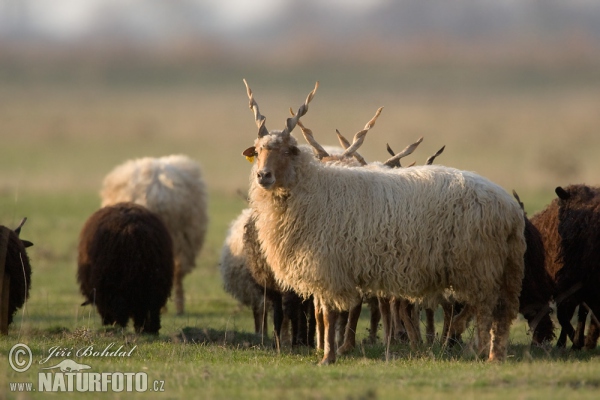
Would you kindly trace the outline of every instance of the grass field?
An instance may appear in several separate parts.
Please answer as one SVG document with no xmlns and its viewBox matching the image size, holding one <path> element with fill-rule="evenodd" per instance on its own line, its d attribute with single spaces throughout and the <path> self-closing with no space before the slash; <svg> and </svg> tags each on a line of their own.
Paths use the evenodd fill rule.
<svg viewBox="0 0 600 400">
<path fill-rule="evenodd" d="M 18 313 L 7 337 L 0 337 L 0 398 L 42 398 L 52 394 L 36 392 L 19 394 L 9 391 L 9 382 L 37 382 L 38 372 L 68 357 L 57 357 L 37 366 L 54 345 L 74 351 L 90 346 L 101 350 L 113 343 L 133 351 L 131 357 L 113 358 L 88 357 L 72 359 L 92 366 L 94 372 L 146 372 L 150 381 L 164 381 L 164 392 L 140 393 L 138 397 L 373 399 L 378 398 L 597 398 L 600 387 L 600 351 L 576 352 L 528 348 L 527 328 L 521 317 L 513 326 L 508 362 L 495 366 L 475 359 L 467 346 L 448 353 L 438 344 L 411 353 L 407 346 L 363 345 L 331 367 L 317 367 L 318 353 L 304 349 L 274 351 L 269 341 L 254 336 L 250 310 L 239 307 L 222 289 L 217 262 L 228 225 L 246 205 L 237 192 L 246 190 L 250 165 L 239 153 L 251 145 L 256 133 L 241 78 L 247 78 L 271 129 L 282 128 L 289 106 L 298 107 L 317 79 L 322 83 L 304 121 L 322 144 L 334 144 L 335 128 L 349 136 L 362 128 L 380 105 L 386 107 L 360 151 L 369 161 L 386 159 L 385 143 L 398 150 L 423 135 L 424 143 L 407 161 L 421 163 L 443 144 L 447 146 L 438 163 L 476 171 L 509 190 L 517 189 L 530 214 L 540 209 L 552 199 L 555 186 L 576 183 L 598 184 L 600 137 L 600 76 L 592 71 L 464 71 L 452 69 L 339 69 L 315 68 L 309 71 L 199 70 L 174 78 L 167 72 L 112 72 L 104 75 L 24 77 L 8 70 L 0 70 L 0 224 L 14 227 L 23 216 L 29 217 L 21 235 L 35 244 L 29 251 L 33 270 L 31 296 L 25 309 Z M 184 152 L 202 164 L 210 191 L 208 237 L 194 272 L 185 279 L 186 315 L 175 317 L 170 301 L 158 338 L 133 335 L 133 331 L 102 327 L 96 311 L 82 306 L 75 277 L 78 233 L 87 217 L 100 206 L 98 193 L 104 174 L 128 158 L 165 155 Z M 28 343 L 34 355 L 34 366 L 26 373 L 14 372 L 6 361 L 12 345 Z M 359 322 L 359 339 L 366 337 L 367 311 Z M 124 392 L 100 396 L 122 398 L 132 396 Z"/>
</svg>

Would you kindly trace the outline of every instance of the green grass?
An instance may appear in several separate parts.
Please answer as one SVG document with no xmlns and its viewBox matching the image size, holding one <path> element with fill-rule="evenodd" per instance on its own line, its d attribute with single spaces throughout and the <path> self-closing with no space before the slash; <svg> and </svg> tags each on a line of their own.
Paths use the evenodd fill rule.
<svg viewBox="0 0 600 400">
<path fill-rule="evenodd" d="M 448 146 L 438 162 L 481 173 L 509 190 L 516 189 L 530 214 L 543 208 L 553 197 L 554 186 L 578 182 L 597 184 L 600 146 L 597 73 L 578 77 L 564 72 L 529 78 L 535 71 L 491 72 L 378 70 L 355 68 L 335 71 L 324 66 L 309 71 L 268 74 L 254 70 L 244 71 L 233 69 L 198 71 L 196 78 L 160 78 L 159 84 L 135 81 L 109 70 L 107 83 L 71 81 L 72 77 L 33 83 L 21 75 L 13 80 L 0 73 L 4 88 L 0 93 L 0 224 L 15 226 L 24 215 L 29 218 L 21 236 L 35 243 L 29 252 L 33 270 L 31 296 L 24 310 L 19 311 L 7 337 L 0 337 L 0 398 L 42 398 L 53 395 L 39 392 L 20 395 L 8 392 L 8 382 L 36 381 L 41 368 L 65 357 L 58 357 L 19 375 L 8 366 L 7 355 L 14 343 L 28 343 L 36 362 L 47 356 L 51 347 L 102 349 L 111 344 L 134 350 L 131 357 L 107 359 L 89 357 L 72 359 L 92 366 L 94 372 L 146 372 L 150 380 L 165 380 L 165 392 L 132 394 L 143 398 L 307 398 L 311 399 L 452 398 L 597 398 L 600 382 L 600 351 L 575 352 L 528 347 L 527 326 L 521 317 L 513 324 L 508 362 L 497 366 L 475 359 L 468 345 L 448 352 L 437 343 L 411 352 L 406 345 L 385 346 L 363 344 L 330 367 L 317 367 L 321 355 L 308 349 L 273 349 L 270 342 L 254 335 L 251 314 L 223 291 L 217 263 L 228 225 L 246 205 L 236 191 L 246 189 L 250 165 L 239 154 L 252 143 L 256 133 L 241 79 L 247 77 L 272 129 L 283 123 L 289 106 L 298 106 L 318 78 L 322 85 L 304 121 L 324 144 L 332 144 L 335 127 L 350 135 L 361 128 L 381 104 L 386 107 L 360 152 L 369 160 L 384 160 L 386 141 L 398 150 L 422 135 L 426 139 L 410 161 L 421 163 L 444 143 Z M 86 218 L 98 208 L 102 177 L 124 159 L 184 152 L 201 162 L 210 191 L 208 236 L 195 270 L 185 279 L 186 311 L 182 317 L 174 315 L 174 305 L 169 301 L 158 337 L 137 336 L 131 329 L 102 328 L 98 315 L 90 306 L 82 307 L 75 276 L 78 234 Z M 367 337 L 368 313 L 365 309 L 358 326 L 358 341 Z M 113 394 L 100 397 L 129 398 L 130 393 Z"/>
</svg>

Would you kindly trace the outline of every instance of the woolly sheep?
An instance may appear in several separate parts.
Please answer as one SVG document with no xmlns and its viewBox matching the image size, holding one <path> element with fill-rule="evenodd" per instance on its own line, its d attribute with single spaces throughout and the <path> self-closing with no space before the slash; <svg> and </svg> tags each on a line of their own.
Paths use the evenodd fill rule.
<svg viewBox="0 0 600 400">
<path fill-rule="evenodd" d="M 524 233 L 527 245 L 527 249 L 525 253 L 524 268 L 524 276 L 522 288 L 519 300 L 519 312 L 527 319 L 532 335 L 532 342 L 535 344 L 540 344 L 554 340 L 554 326 L 550 317 L 551 309 L 549 305 L 552 299 L 555 290 L 553 282 L 545 267 L 545 251 L 543 239 L 539 231 L 531 221 L 525 216 L 525 231 Z M 520 199 L 515 191 L 512 193 L 524 212 L 524 206 Z"/>
<path fill-rule="evenodd" d="M 6 250 L 5 259 L 0 261 L 4 263 L 4 279 L 10 280 L 7 286 L 9 290 L 8 305 L 8 326 L 12 323 L 14 315 L 19 308 L 21 308 L 29 297 L 31 282 L 31 267 L 29 258 L 26 251 L 27 248 L 33 245 L 30 241 L 19 239 L 20 232 L 22 227 L 26 221 L 25 217 L 16 229 L 12 230 L 4 226 L 0 226 L 0 232 L 6 241 L 0 240 L 0 256 L 2 256 L 2 250 Z"/>
<path fill-rule="evenodd" d="M 260 334 L 267 331 L 267 323 L 265 298 L 262 287 L 255 281 L 247 267 L 246 254 L 243 241 L 244 229 L 252 210 L 248 208 L 242 211 L 241 213 L 231 224 L 221 252 L 219 267 L 224 286 L 225 291 L 229 293 L 241 303 L 251 308 L 253 313 L 255 328 L 255 333 Z"/>
<path fill-rule="evenodd" d="M 345 168 L 322 165 L 310 154 L 299 149 L 291 133 L 299 118 L 305 114 L 315 91 L 310 93 L 294 118 L 288 118 L 284 130 L 268 132 L 249 88 L 248 93 L 259 131 L 258 140 L 242 154 L 259 157 L 251 172 L 250 203 L 257 212 L 256 226 L 263 251 L 278 283 L 306 297 L 313 295 L 322 302 L 326 329 L 325 354 L 321 364 L 334 363 L 334 325 L 339 309 L 349 309 L 354 303 L 358 291 L 384 296 L 404 296 L 412 300 L 451 289 L 458 300 L 473 308 L 478 323 L 480 352 L 489 349 L 489 360 L 503 360 L 506 356 L 510 324 L 518 312 L 518 298 L 521 286 L 525 248 L 523 213 L 518 204 L 500 187 L 473 173 L 435 165 L 396 170 L 377 168 Z"/>
<path fill-rule="evenodd" d="M 114 169 L 105 177 L 101 191 L 102 207 L 122 202 L 133 202 L 144 206 L 161 217 L 172 235 L 174 246 L 175 267 L 174 280 L 175 303 L 177 315 L 184 313 L 184 301 L 183 278 L 195 268 L 195 261 L 203 245 L 208 222 L 207 209 L 207 194 L 201 170 L 198 164 L 182 154 L 157 158 L 142 158 L 128 161 Z"/>
<path fill-rule="evenodd" d="M 282 340 L 282 327 L 286 317 L 292 324 L 292 334 L 291 345 L 304 344 L 314 348 L 314 337 L 315 325 L 314 308 L 311 312 L 312 300 L 308 299 L 306 304 L 303 304 L 303 300 L 289 290 L 283 290 L 279 284 L 275 281 L 272 270 L 264 257 L 257 235 L 255 226 L 256 214 L 252 208 L 245 222 L 243 236 L 243 248 L 246 255 L 246 267 L 252 278 L 261 288 L 265 296 L 272 305 L 273 309 L 274 338 L 276 344 Z M 304 326 L 312 323 L 312 326 Z"/>
<path fill-rule="evenodd" d="M 595 324 L 598 324 L 597 318 L 600 314 L 600 295 L 596 292 L 600 282 L 600 210 L 600 188 L 595 188 L 584 185 L 571 185 L 565 188 L 557 187 L 556 192 L 558 198 L 558 231 L 561 241 L 559 257 L 564 266 L 556 273 L 556 281 L 557 293 L 568 293 L 575 287 L 580 287 L 557 304 L 557 316 L 562 328 L 570 329 L 570 320 L 577 305 L 589 308 L 593 315 Z M 579 341 L 574 341 L 573 348 L 580 348 L 584 344 Z M 569 336 L 574 339 L 569 330 Z M 594 344 L 588 347 L 595 347 Z"/>
<path fill-rule="evenodd" d="M 531 221 L 540 232 L 544 244 L 545 252 L 545 268 L 555 284 L 554 300 L 557 305 L 557 316 L 562 329 L 556 344 L 558 347 L 565 347 L 567 337 L 571 338 L 574 348 L 581 348 L 584 344 L 584 329 L 586 313 L 583 304 L 580 304 L 578 331 L 575 332 L 570 322 L 573 313 L 568 314 L 567 310 L 574 310 L 570 304 L 561 305 L 564 301 L 571 302 L 568 298 L 580 288 L 576 287 L 563 288 L 558 282 L 559 278 L 558 273 L 564 266 L 560 253 L 561 251 L 562 239 L 559 233 L 559 198 L 556 198 L 545 208 L 531 217 Z M 591 331 L 589 337 L 590 343 L 586 337 L 585 348 L 591 348 L 595 347 L 595 337 L 598 330 L 595 321 L 592 319 L 590 326 Z M 600 198 L 600 188 L 586 186 L 590 191 L 594 193 L 596 197 Z M 572 185 L 567 188 L 573 188 L 584 185 Z M 560 307 L 560 317 L 558 317 L 558 311 Z"/>
<path fill-rule="evenodd" d="M 159 217 L 142 206 L 132 203 L 119 203 L 112 206 L 107 206 L 95 212 L 88 219 L 81 230 L 78 252 L 78 267 L 77 276 L 81 293 L 87 298 L 83 305 L 90 304 L 96 305 L 104 325 L 117 324 L 125 328 L 129 318 L 133 318 L 136 332 L 158 333 L 160 326 L 160 310 L 166 303 L 171 291 L 174 271 L 172 241 L 166 226 Z"/>
</svg>

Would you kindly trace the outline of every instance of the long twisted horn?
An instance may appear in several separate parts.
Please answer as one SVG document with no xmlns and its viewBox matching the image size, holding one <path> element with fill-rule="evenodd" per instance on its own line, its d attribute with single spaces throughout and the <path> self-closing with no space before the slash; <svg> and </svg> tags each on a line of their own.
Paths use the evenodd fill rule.
<svg viewBox="0 0 600 400">
<path fill-rule="evenodd" d="M 22 226 L 24 225 L 27 220 L 27 219 L 25 216 L 21 221 L 17 228 L 13 231 L 18 235 L 16 236 L 19 236 Z"/>
<path fill-rule="evenodd" d="M 344 152 L 341 156 L 347 156 L 355 154 L 355 153 L 362 144 L 367 133 L 375 124 L 376 121 L 384 107 L 380 107 L 376 112 L 373 118 L 365 125 L 364 129 L 356 133 L 354 137 L 353 142 Z"/>
<path fill-rule="evenodd" d="M 328 152 L 315 140 L 312 131 L 304 126 L 300 120 L 298 119 L 297 124 L 301 129 L 303 135 L 305 139 L 313 149 L 313 151 L 318 159 L 321 159 L 329 156 Z M 296 116 L 295 115 L 291 106 L 289 110 L 292 116 Z"/>
<path fill-rule="evenodd" d="M 344 149 L 348 149 L 350 147 L 350 143 L 336 128 L 336 133 L 338 137 L 338 139 L 341 145 Z M 365 159 L 356 151 L 351 155 L 362 165 L 367 165 L 367 163 Z"/>
<path fill-rule="evenodd" d="M 411 154 L 418 146 L 423 140 L 422 136 L 421 138 L 414 143 L 408 146 L 399 153 L 392 157 L 387 160 L 383 165 L 393 168 L 397 168 L 401 167 L 400 159 Z M 391 149 L 388 144 L 388 151 L 391 151 Z"/>
<path fill-rule="evenodd" d="M 426 165 L 431 165 L 437 156 L 438 156 L 444 151 L 445 147 L 444 145 L 442 148 L 438 150 L 435 154 L 429 157 L 426 161 Z"/>
<path fill-rule="evenodd" d="M 297 113 L 293 117 L 286 119 L 286 126 L 283 131 L 285 133 L 290 134 L 298 123 L 298 121 L 301 117 L 305 115 L 308 110 L 308 105 L 313 98 L 319 86 L 319 82 L 317 81 L 314 88 L 308 95 L 303 105 L 299 108 Z"/>
<path fill-rule="evenodd" d="M 242 79 L 246 87 L 249 100 L 249 108 L 252 109 L 255 117 L 255 121 L 258 129 L 258 137 L 260 138 L 264 136 L 270 134 L 265 125 L 266 118 L 260 114 L 258 105 L 253 96 L 252 90 L 250 88 L 245 79 Z"/>
</svg>

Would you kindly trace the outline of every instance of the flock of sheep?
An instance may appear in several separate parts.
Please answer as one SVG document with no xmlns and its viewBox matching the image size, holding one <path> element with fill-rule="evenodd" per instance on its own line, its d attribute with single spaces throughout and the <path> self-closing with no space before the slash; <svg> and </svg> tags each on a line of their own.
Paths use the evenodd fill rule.
<svg viewBox="0 0 600 400">
<path fill-rule="evenodd" d="M 477 352 L 491 360 L 505 360 L 511 323 L 520 312 L 528 321 L 534 343 L 540 344 L 555 339 L 550 307 L 554 301 L 561 332 L 556 345 L 564 347 L 569 336 L 574 348 L 594 348 L 600 332 L 600 297 L 595 289 L 600 285 L 600 188 L 578 185 L 556 188 L 557 198 L 529 220 L 517 195 L 511 196 L 499 186 L 474 173 L 432 164 L 443 148 L 422 166 L 401 167 L 400 159 L 413 152 L 421 140 L 394 155 L 384 163 L 369 163 L 357 152 L 382 109 L 354 137 L 352 144 L 337 132 L 343 148 L 323 148 L 300 120 L 317 90 L 318 84 L 282 130 L 268 130 L 250 87 L 246 85 L 259 136 L 243 154 L 254 164 L 250 173 L 249 205 L 231 225 L 224 244 L 219 265 L 225 290 L 253 311 L 256 333 L 267 335 L 267 316 L 272 310 L 274 343 L 278 346 L 291 329 L 290 344 L 316 347 L 325 351 L 321 364 L 334 363 L 337 355 L 353 350 L 357 323 L 364 300 L 370 305 L 371 319 L 369 340 L 376 341 L 378 322 L 383 321 L 384 341 L 407 340 L 413 348 L 421 342 L 419 308 L 424 308 L 427 316 L 426 337 L 430 344 L 434 337 L 433 311 L 442 305 L 445 323 L 439 339 L 456 344 L 472 319 L 476 325 Z M 184 313 L 183 277 L 193 269 L 208 226 L 206 190 L 199 165 L 185 156 L 130 160 L 114 169 L 103 181 L 101 208 L 87 220 L 80 234 L 77 278 L 86 303 L 96 306 L 104 324 L 125 326 L 131 317 L 136 332 L 157 333 L 160 328 L 160 314 L 173 290 L 177 314 Z M 13 231 L 3 227 L 0 248 L 6 250 L 5 279 L 10 281 L 9 320 L 29 295 L 31 268 L 24 248 L 32 244 L 18 237 L 23 223 Z M 299 145 L 291 133 L 298 124 L 309 146 Z M 569 323 L 577 307 L 579 311 L 576 330 Z M 587 336 L 584 327 L 589 312 L 591 316 Z"/>
</svg>

